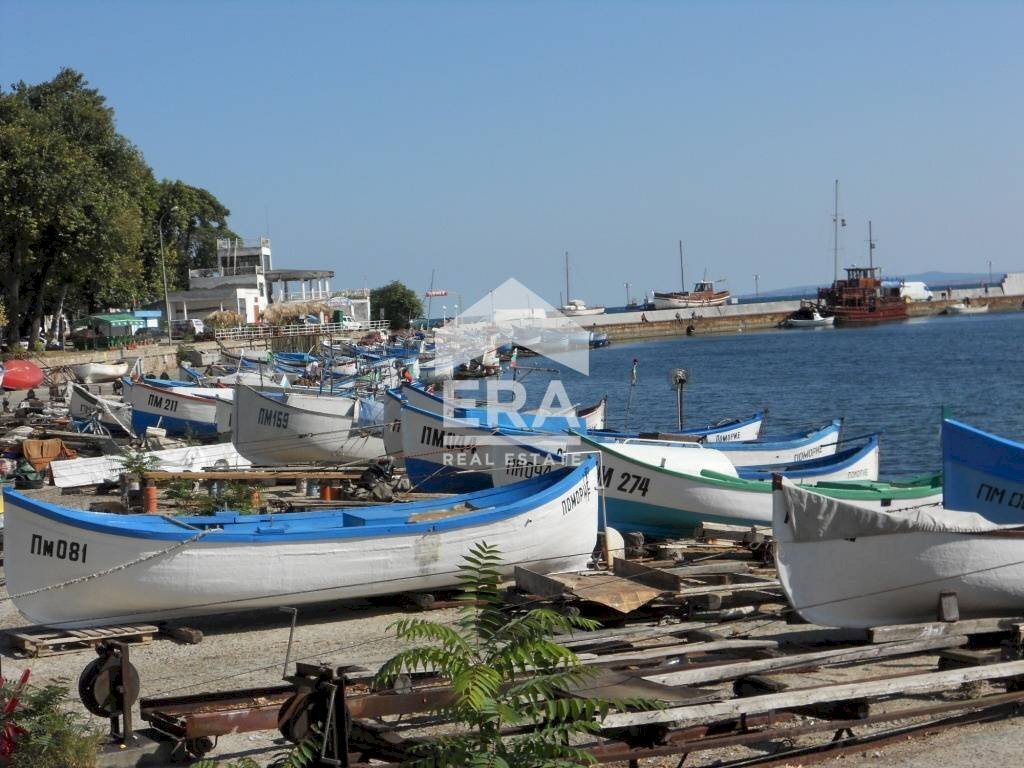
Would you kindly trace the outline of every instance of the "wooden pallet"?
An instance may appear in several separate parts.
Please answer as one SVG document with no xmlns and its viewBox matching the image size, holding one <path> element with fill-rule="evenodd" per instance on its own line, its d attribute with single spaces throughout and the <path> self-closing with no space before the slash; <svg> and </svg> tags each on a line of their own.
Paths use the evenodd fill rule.
<svg viewBox="0 0 1024 768">
<path fill-rule="evenodd" d="M 90 629 L 55 629 L 41 626 L 21 628 L 5 632 L 10 647 L 32 657 L 36 657 L 81 651 L 91 647 L 105 640 L 117 640 L 142 644 L 150 643 L 159 631 L 157 626 L 144 624 L 119 626 Z"/>
</svg>

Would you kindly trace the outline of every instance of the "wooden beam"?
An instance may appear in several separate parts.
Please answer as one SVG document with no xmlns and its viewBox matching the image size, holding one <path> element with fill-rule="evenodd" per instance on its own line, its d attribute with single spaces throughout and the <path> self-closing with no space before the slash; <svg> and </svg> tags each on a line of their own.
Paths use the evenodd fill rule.
<svg viewBox="0 0 1024 768">
<path fill-rule="evenodd" d="M 1024 622 L 1024 617 L 997 617 L 965 620 L 953 622 L 936 622 L 875 627 L 866 630 L 869 643 L 881 643 L 920 639 L 948 635 L 965 635 L 989 633 L 1014 630 L 1017 624 Z"/>
<path fill-rule="evenodd" d="M 558 597 L 571 594 L 571 588 L 562 582 L 531 570 L 517 565 L 514 569 L 514 577 L 517 588 L 525 592 L 542 597 Z"/>
<path fill-rule="evenodd" d="M 680 578 L 665 570 L 622 558 L 615 557 L 613 561 L 613 574 L 658 589 L 675 592 L 680 586 Z"/>
<path fill-rule="evenodd" d="M 803 668 L 865 660 L 887 658 L 956 647 L 966 644 L 966 636 L 946 636 L 917 641 L 826 650 L 767 659 L 760 659 L 698 669 L 685 669 L 649 677 L 652 681 L 670 685 L 698 684 L 733 679 L 743 676 L 791 668 Z"/>
<path fill-rule="evenodd" d="M 627 712 L 611 714 L 602 721 L 602 728 L 620 728 L 663 723 L 680 723 L 727 719 L 746 715 L 763 713 L 826 702 L 836 702 L 940 688 L 950 688 L 974 681 L 1004 679 L 1024 675 L 1024 660 L 987 666 L 911 675 L 864 682 L 821 686 L 718 702 L 643 712 Z"/>
<path fill-rule="evenodd" d="M 628 665 L 633 662 L 639 662 L 666 657 L 684 656 L 724 650 L 749 650 L 774 649 L 778 647 L 778 642 L 773 640 L 748 640 L 740 639 L 732 640 L 725 639 L 713 641 L 692 643 L 658 647 L 634 649 L 611 654 L 598 655 L 586 662 L 588 666 Z"/>
</svg>

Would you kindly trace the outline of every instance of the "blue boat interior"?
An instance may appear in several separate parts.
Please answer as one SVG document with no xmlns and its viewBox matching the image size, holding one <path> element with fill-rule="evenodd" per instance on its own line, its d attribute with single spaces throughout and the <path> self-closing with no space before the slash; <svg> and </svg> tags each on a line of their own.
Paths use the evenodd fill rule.
<svg viewBox="0 0 1024 768">
<path fill-rule="evenodd" d="M 567 467 L 512 485 L 439 499 L 368 507 L 332 509 L 313 512 L 246 515 L 231 511 L 205 516 L 167 516 L 138 514 L 122 515 L 73 509 L 30 498 L 10 489 L 4 489 L 5 502 L 67 525 L 106 534 L 140 538 L 180 541 L 205 531 L 209 532 L 202 540 L 225 542 L 261 542 L 272 536 L 277 541 L 300 541 L 442 532 L 472 525 L 484 524 L 520 514 L 563 495 L 597 465 L 597 457 L 589 457 L 577 467 Z"/>
</svg>

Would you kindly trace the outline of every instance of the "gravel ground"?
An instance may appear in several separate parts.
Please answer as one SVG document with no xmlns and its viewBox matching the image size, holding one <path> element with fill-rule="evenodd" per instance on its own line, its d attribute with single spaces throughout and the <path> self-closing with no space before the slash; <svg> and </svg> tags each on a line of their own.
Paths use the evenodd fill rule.
<svg viewBox="0 0 1024 768">
<path fill-rule="evenodd" d="M 187 625 L 204 631 L 204 641 L 194 646 L 163 638 L 132 648 L 132 661 L 140 672 L 143 696 L 193 693 L 278 684 L 280 680 L 288 641 L 290 617 L 282 611 L 262 611 L 188 620 Z M 398 618 L 410 615 L 399 600 L 349 601 L 300 610 L 291 658 L 337 665 L 359 665 L 372 670 L 400 649 L 400 644 L 386 630 Z M 1017 762 L 1024 751 L 1024 737 L 1015 719 L 982 725 L 962 726 L 925 737 L 917 737 L 879 749 L 868 746 L 864 751 L 823 763 L 851 766 L 903 765 L 924 768 L 940 765 L 989 767 Z M 64 678 L 73 687 L 82 668 L 94 657 L 90 650 L 36 659 L 18 658 L 6 647 L 0 656 L 3 676 L 11 679 L 30 666 L 35 683 Z M 803 686 L 904 672 L 934 670 L 935 657 L 891 660 L 866 667 L 828 668 L 794 677 L 790 682 Z M 211 757 L 222 761 L 249 755 L 263 765 L 284 748 L 275 731 L 222 737 Z M 798 647 L 810 647 L 821 636 L 815 627 L 793 626 L 761 619 L 732 625 L 737 632 L 753 637 L 771 637 Z M 781 746 L 776 743 L 763 743 L 751 748 L 738 748 L 689 756 L 685 765 L 708 765 L 771 752 Z M 34 493 L 55 502 L 86 508 L 95 501 L 109 501 L 115 497 L 89 494 L 61 495 L 57 489 L 49 488 Z M 0 588 L 0 630 L 28 625 Z M 679 765 L 678 757 L 640 761 L 651 768 L 669 768 Z M 454 620 L 456 611 L 448 609 L 419 614 L 441 622 Z M 96 728 L 107 729 L 106 720 L 91 718 Z M 945 697 L 959 697 L 961 692 L 948 692 Z M 829 734 L 818 735 L 818 743 Z"/>
</svg>

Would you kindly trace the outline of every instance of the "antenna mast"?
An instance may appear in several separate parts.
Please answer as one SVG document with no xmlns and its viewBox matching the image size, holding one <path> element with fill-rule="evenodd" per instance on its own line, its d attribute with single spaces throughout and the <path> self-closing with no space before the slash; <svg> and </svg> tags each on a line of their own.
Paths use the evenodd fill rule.
<svg viewBox="0 0 1024 768">
<path fill-rule="evenodd" d="M 679 249 L 680 266 L 681 278 L 681 290 L 684 294 L 686 292 L 685 273 L 684 269 L 683 248 L 682 242 L 680 239 L 678 243 Z"/>
</svg>

